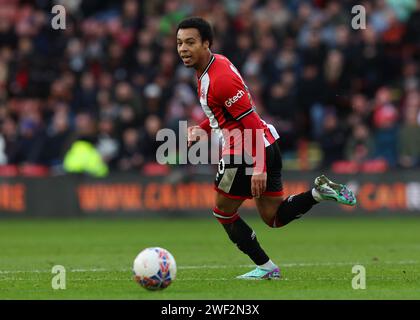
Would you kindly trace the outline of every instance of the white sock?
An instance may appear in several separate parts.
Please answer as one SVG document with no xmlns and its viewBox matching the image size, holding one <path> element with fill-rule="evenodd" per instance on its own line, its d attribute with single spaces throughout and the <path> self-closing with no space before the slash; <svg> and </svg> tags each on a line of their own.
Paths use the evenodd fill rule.
<svg viewBox="0 0 420 320">
<path fill-rule="evenodd" d="M 320 202 L 322 201 L 322 199 L 318 191 L 314 188 L 312 188 L 312 195 L 315 201 Z"/>
<path fill-rule="evenodd" d="M 272 270 L 278 267 L 274 264 L 271 259 L 269 261 L 262 265 L 259 265 L 260 268 L 267 270 Z"/>
</svg>

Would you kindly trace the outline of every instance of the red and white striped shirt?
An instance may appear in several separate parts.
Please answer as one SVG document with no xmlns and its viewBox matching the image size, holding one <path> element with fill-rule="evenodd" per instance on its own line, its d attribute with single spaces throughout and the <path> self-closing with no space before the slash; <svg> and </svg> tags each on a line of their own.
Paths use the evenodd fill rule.
<svg viewBox="0 0 420 320">
<path fill-rule="evenodd" d="M 225 56 L 218 54 L 212 54 L 210 61 L 205 70 L 198 79 L 198 94 L 201 106 L 208 118 L 199 125 L 208 132 L 212 129 L 219 130 L 223 133 L 224 143 L 222 154 L 238 154 L 242 149 L 239 145 L 244 146 L 244 129 L 252 129 L 255 133 L 258 128 L 263 132 L 262 137 L 264 141 L 263 146 L 268 146 L 275 142 L 279 137 L 275 128 L 260 118 L 256 112 L 250 92 L 239 72 L 235 67 Z M 252 143 L 252 156 L 261 153 L 265 154 L 265 150 L 255 150 L 257 143 Z M 260 139 L 257 133 L 255 139 Z M 229 133 L 230 137 L 225 134 Z"/>
</svg>

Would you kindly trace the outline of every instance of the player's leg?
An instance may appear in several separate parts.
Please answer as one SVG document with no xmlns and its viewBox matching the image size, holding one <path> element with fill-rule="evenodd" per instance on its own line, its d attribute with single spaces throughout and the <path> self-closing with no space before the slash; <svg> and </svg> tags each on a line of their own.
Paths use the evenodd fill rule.
<svg viewBox="0 0 420 320">
<path fill-rule="evenodd" d="M 258 198 L 255 198 L 255 202 L 260 215 L 264 222 L 271 227 L 281 227 L 300 217 L 311 209 L 318 202 L 313 195 L 313 189 L 296 195 L 292 195 L 284 199 L 283 194 L 282 178 L 281 171 L 282 167 L 280 150 L 277 144 L 267 148 L 267 188 L 263 195 Z"/>
<path fill-rule="evenodd" d="M 269 196 L 263 195 L 258 198 L 255 198 L 255 201 L 257 209 L 262 219 L 268 226 L 273 227 L 273 226 L 275 222 L 275 217 L 278 209 L 280 205 L 283 201 L 283 196 Z"/>
<path fill-rule="evenodd" d="M 313 206 L 318 203 L 312 196 L 312 191 L 308 191 L 297 195 L 288 196 L 284 201 L 282 196 L 271 196 L 263 195 L 259 198 L 255 198 L 257 208 L 261 217 L 266 224 L 274 228 L 283 226 L 307 213 Z"/>
<path fill-rule="evenodd" d="M 246 175 L 245 171 L 244 163 L 234 164 L 236 163 L 226 156 L 219 163 L 218 173 L 215 180 L 216 198 L 216 205 L 214 209 L 214 215 L 223 226 L 232 242 L 235 243 L 240 250 L 249 256 L 252 261 L 257 265 L 256 269 L 238 278 L 253 279 L 279 278 L 279 271 L 277 267 L 269 258 L 261 247 L 253 230 L 239 215 L 237 211 L 245 199 L 252 198 L 250 191 L 250 176 Z"/>
<path fill-rule="evenodd" d="M 266 148 L 267 170 L 267 188 L 261 197 L 255 199 L 257 207 L 261 216 L 265 223 L 272 227 L 281 227 L 300 217 L 311 209 L 316 204 L 324 200 L 333 200 L 343 204 L 351 205 L 355 205 L 356 200 L 352 192 L 345 185 L 334 183 L 324 176 L 321 176 L 315 179 L 315 187 L 303 193 L 292 195 L 283 200 L 281 174 L 282 166 L 281 152 L 277 142 Z"/>
<path fill-rule="evenodd" d="M 311 209 L 318 202 L 313 198 L 311 190 L 297 195 L 289 196 L 284 200 L 283 196 L 282 175 L 282 159 L 278 140 L 274 143 L 266 148 L 267 182 L 266 190 L 261 197 L 255 199 L 256 205 L 261 216 L 264 222 L 271 227 L 279 227 L 287 224 L 291 221 L 299 217 Z"/>
<path fill-rule="evenodd" d="M 263 220 L 267 225 L 274 228 L 284 226 L 294 220 L 299 218 L 310 210 L 313 206 L 322 201 L 329 200 L 336 201 L 341 204 L 352 205 L 356 205 L 356 199 L 351 191 L 344 185 L 334 183 L 324 176 L 316 177 L 314 188 L 302 193 L 288 196 L 284 201 L 283 196 L 271 195 L 268 192 L 260 197 L 255 199 L 256 205 Z M 270 185 L 266 188 L 270 189 Z"/>
<path fill-rule="evenodd" d="M 269 258 L 258 242 L 256 235 L 250 226 L 241 218 L 237 212 L 244 200 L 232 199 L 220 193 L 216 193 L 216 206 L 213 213 L 218 220 L 223 226 L 231 241 L 257 265 L 256 269 L 237 278 L 252 279 L 267 278 L 275 278 L 279 277 L 279 272 L 278 268 Z"/>
</svg>

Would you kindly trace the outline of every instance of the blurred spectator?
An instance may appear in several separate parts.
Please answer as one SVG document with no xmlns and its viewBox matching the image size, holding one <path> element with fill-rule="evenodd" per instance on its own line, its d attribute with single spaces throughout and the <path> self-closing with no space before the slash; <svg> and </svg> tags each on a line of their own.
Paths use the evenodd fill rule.
<svg viewBox="0 0 420 320">
<path fill-rule="evenodd" d="M 343 159 L 343 151 L 346 137 L 344 129 L 339 124 L 337 116 L 332 112 L 328 112 L 325 117 L 323 124 L 323 132 L 320 138 L 320 145 L 324 155 L 322 166 L 329 168 L 333 162 L 338 160 Z"/>
<path fill-rule="evenodd" d="M 417 0 L 387 0 L 387 3 L 394 12 L 399 21 L 406 21 L 409 17 L 411 12 L 416 8 L 416 4 Z"/>
<path fill-rule="evenodd" d="M 391 8 L 389 8 L 386 2 L 386 0 L 378 0 L 375 4 L 375 10 L 370 16 L 370 20 L 373 30 L 379 34 L 381 34 L 386 31 L 389 27 L 389 15 L 391 12 Z"/>
<path fill-rule="evenodd" d="M 276 33 L 281 34 L 283 29 L 285 28 L 292 18 L 291 14 L 287 7 L 285 6 L 284 1 L 268 0 L 265 5 L 261 7 L 256 11 L 255 16 L 256 20 L 266 21 L 273 29 Z"/>
<path fill-rule="evenodd" d="M 417 0 L 415 8 L 411 15 L 408 18 L 408 20 L 406 26 L 406 31 L 405 38 L 406 40 L 409 44 L 418 45 L 420 44 L 420 1 Z"/>
<path fill-rule="evenodd" d="M 74 99 L 74 112 L 78 112 L 85 111 L 97 114 L 96 105 L 97 107 L 97 89 L 95 84 L 95 80 L 93 74 L 89 72 L 87 72 L 82 75 L 80 83 L 80 88 L 76 91 Z"/>
<path fill-rule="evenodd" d="M 325 95 L 323 79 L 318 66 L 314 65 L 308 65 L 303 68 L 302 74 L 302 78 L 299 79 L 297 91 L 297 102 L 299 106 L 302 110 L 302 116 L 298 119 L 299 125 L 302 129 L 303 135 L 307 135 L 313 129 L 311 128 L 320 124 L 318 123 L 310 123 L 308 118 L 312 108 L 317 105 L 325 101 Z"/>
<path fill-rule="evenodd" d="M 160 19 L 159 24 L 161 34 L 166 34 L 170 33 L 185 16 L 186 14 L 180 4 L 180 1 L 176 0 L 170 0 L 166 1 L 163 1 L 163 14 Z"/>
<path fill-rule="evenodd" d="M 271 88 L 266 108 L 269 115 L 273 116 L 273 120 L 271 121 L 278 131 L 279 134 L 282 138 L 282 150 L 287 151 L 296 149 L 297 135 L 296 116 L 300 114 L 295 96 L 288 90 L 290 90 L 285 84 L 279 83 L 275 83 Z"/>
<path fill-rule="evenodd" d="M 145 121 L 145 125 L 140 132 L 139 139 L 143 156 L 146 162 L 156 162 L 156 152 L 158 148 L 161 143 L 156 141 L 156 137 L 157 133 L 162 127 L 162 123 L 159 117 L 155 115 L 150 115 Z"/>
<path fill-rule="evenodd" d="M 353 128 L 352 132 L 347 141 L 345 147 L 345 156 L 346 160 L 354 161 L 359 164 L 369 160 L 373 159 L 374 153 L 374 142 L 370 134 L 369 129 L 364 123 L 357 123 Z"/>
<path fill-rule="evenodd" d="M 43 150 L 43 155 L 44 163 L 50 166 L 59 166 L 63 163 L 64 154 L 67 150 L 69 146 L 71 135 L 70 119 L 69 118 L 68 112 L 65 108 L 60 111 L 55 113 L 52 120 L 51 126 L 48 128 L 47 133 L 46 143 Z"/>
<path fill-rule="evenodd" d="M 351 62 L 353 73 L 353 86 L 358 92 L 370 95 L 372 97 L 379 86 L 384 79 L 384 72 L 386 69 L 384 50 L 384 44 L 378 40 L 379 36 L 375 31 L 371 25 L 367 25 L 367 28 L 359 31 L 361 36 L 361 40 L 354 47 Z"/>
<path fill-rule="evenodd" d="M 14 154 L 16 154 L 17 145 L 18 137 L 18 130 L 16 120 L 9 116 L 8 116 L 2 121 L 1 132 L 1 136 L 3 140 L 4 147 L 3 148 L 4 157 L 5 163 L 12 163 L 11 160 Z"/>
<path fill-rule="evenodd" d="M 415 107 L 409 107 L 405 113 L 404 122 L 399 132 L 398 139 L 398 160 L 400 165 L 405 168 L 411 168 L 419 165 L 420 161 L 420 125 L 418 121 L 419 111 L 420 109 Z"/>
<path fill-rule="evenodd" d="M 41 115 L 38 110 L 39 104 L 33 101 L 27 100 L 21 105 L 22 111 L 18 128 L 18 133 L 16 143 L 10 154 L 8 154 L 8 162 L 12 164 L 42 164 L 42 152 L 44 148 L 46 140 L 46 134 Z"/>
<path fill-rule="evenodd" d="M 343 93 L 347 92 L 350 87 L 350 80 L 348 72 L 348 68 L 344 56 L 340 51 L 336 50 L 330 50 L 327 54 L 324 66 L 324 70 L 325 88 L 325 100 L 327 104 L 339 105 L 340 98 Z"/>
<path fill-rule="evenodd" d="M 120 111 L 119 116 L 119 130 L 122 131 L 126 128 L 134 126 L 142 123 L 145 112 L 140 97 L 136 94 L 131 86 L 128 82 L 121 82 L 116 85 L 115 91 L 115 102 L 117 106 Z"/>
<path fill-rule="evenodd" d="M 413 92 L 417 92 L 420 87 L 419 66 L 419 64 L 414 61 L 408 60 L 403 64 L 402 69 L 401 82 L 399 86 L 408 93 Z"/>
<path fill-rule="evenodd" d="M 63 164 L 64 169 L 67 173 L 82 174 L 86 174 L 98 177 L 105 177 L 108 173 L 108 166 L 103 160 L 100 153 L 95 147 L 97 140 L 97 131 L 93 116 L 88 113 L 80 113 L 76 115 L 75 124 L 75 135 L 71 144 L 70 147 L 65 154 Z"/>
<path fill-rule="evenodd" d="M 144 89 L 145 103 L 147 107 L 147 113 L 156 115 L 162 118 L 164 115 L 165 110 L 164 107 L 162 99 L 162 89 L 158 84 L 154 82 L 147 85 Z"/>
<path fill-rule="evenodd" d="M 397 122 L 398 118 L 398 111 L 391 101 L 391 93 L 388 87 L 383 87 L 377 92 L 376 99 L 376 104 L 373 116 L 373 122 L 375 129 L 374 135 L 375 143 L 375 155 L 377 158 L 381 158 L 387 161 L 388 165 L 395 166 L 397 162 L 398 124 Z"/>
<path fill-rule="evenodd" d="M 184 71 L 178 74 L 178 81 L 174 88 L 174 93 L 172 97 L 168 102 L 164 120 L 167 125 L 167 127 L 177 131 L 179 126 L 179 121 L 184 121 L 189 118 L 190 113 L 192 113 L 194 108 L 196 107 L 198 103 L 196 99 L 196 94 L 191 87 L 189 80 L 190 73 L 185 71 L 189 69 L 179 69 Z"/>
<path fill-rule="evenodd" d="M 135 170 L 139 171 L 144 163 L 144 158 L 141 151 L 140 146 L 139 134 L 137 129 L 133 128 L 129 128 L 124 131 L 122 139 L 122 144 L 119 151 L 118 160 L 118 169 L 124 171 L 128 171 Z"/>
<path fill-rule="evenodd" d="M 105 118 L 109 118 L 113 120 L 114 121 L 118 121 L 118 119 L 120 115 L 120 110 L 118 106 L 111 98 L 110 92 L 106 90 L 101 90 L 100 92 L 99 90 L 97 97 L 99 108 L 99 117 L 100 119 Z"/>
<path fill-rule="evenodd" d="M 237 35 L 236 40 L 236 49 L 237 47 L 235 54 L 232 56 L 231 61 L 233 64 L 239 68 L 242 68 L 248 56 L 251 52 L 253 45 L 253 41 L 251 35 L 251 34 L 246 33 L 242 33 Z"/>
<path fill-rule="evenodd" d="M 348 125 L 351 127 L 361 123 L 367 125 L 365 126 L 371 127 L 372 121 L 371 116 L 372 118 L 372 108 L 366 96 L 362 94 L 356 94 L 352 96 L 350 101 L 351 105 L 351 112 L 347 119 Z"/>
<path fill-rule="evenodd" d="M 107 165 L 103 161 L 99 153 L 95 148 L 92 143 L 82 140 L 78 140 L 73 143 L 68 151 L 65 155 L 63 165 L 65 172 L 73 174 L 85 174 L 90 175 L 96 177 L 105 177 L 108 173 L 108 169 Z"/>
<path fill-rule="evenodd" d="M 81 112 L 75 116 L 74 125 L 75 129 L 71 138 L 72 141 L 79 140 L 87 141 L 95 145 L 97 141 L 97 128 L 95 120 L 93 116 L 89 113 L 85 112 Z"/>
<path fill-rule="evenodd" d="M 115 130 L 113 118 L 105 117 L 99 120 L 98 131 L 98 137 L 96 145 L 96 148 L 101 156 L 103 160 L 108 166 L 110 168 L 114 168 L 117 157 L 118 156 L 119 142 Z"/>
</svg>

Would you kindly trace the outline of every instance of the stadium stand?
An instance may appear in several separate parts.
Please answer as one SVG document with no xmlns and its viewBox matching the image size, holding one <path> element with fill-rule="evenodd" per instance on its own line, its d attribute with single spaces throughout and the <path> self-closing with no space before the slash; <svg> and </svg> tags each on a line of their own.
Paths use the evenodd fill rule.
<svg viewBox="0 0 420 320">
<path fill-rule="evenodd" d="M 62 174 L 63 160 L 73 141 L 84 139 L 94 144 L 111 171 L 133 171 L 149 175 L 166 174 L 172 168 L 154 165 L 157 146 L 154 136 L 160 128 L 177 128 L 179 119 L 198 123 L 204 116 L 196 99 L 194 74 L 183 67 L 176 54 L 175 29 L 178 22 L 186 16 L 200 15 L 212 22 L 216 35 L 213 50 L 228 56 L 241 72 L 250 88 L 261 116 L 275 125 L 281 136 L 286 169 L 307 169 L 330 168 L 339 172 L 381 172 L 395 168 L 418 168 L 420 163 L 420 93 L 419 72 L 420 50 L 420 1 L 408 0 L 401 3 L 395 0 L 362 1 L 367 13 L 367 29 L 354 31 L 351 26 L 351 7 L 361 1 L 229 0 L 108 1 L 104 0 L 75 1 L 67 0 L 54 1 L 42 0 L 32 1 L 0 0 L 0 176 Z M 67 8 L 66 30 L 52 30 L 50 23 L 53 16 L 50 9 L 54 4 L 62 4 Z"/>
</svg>

